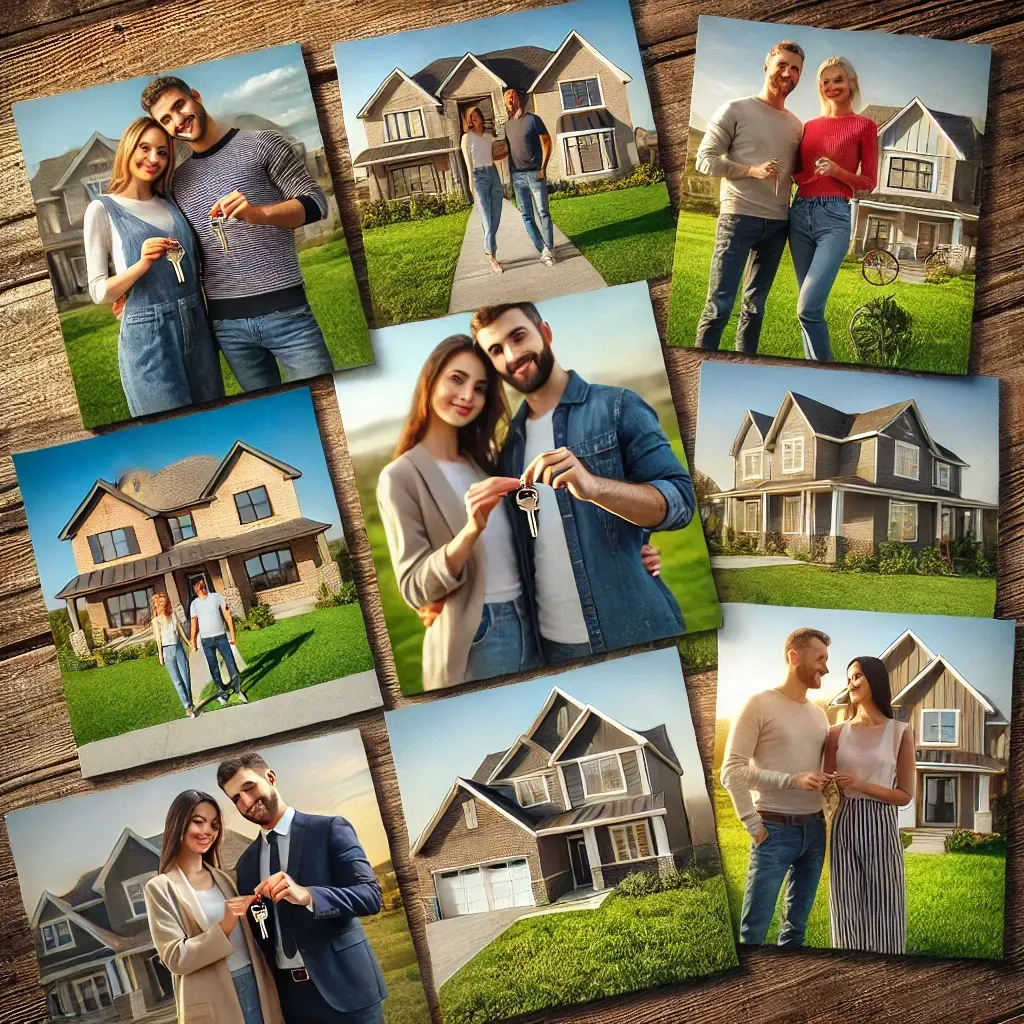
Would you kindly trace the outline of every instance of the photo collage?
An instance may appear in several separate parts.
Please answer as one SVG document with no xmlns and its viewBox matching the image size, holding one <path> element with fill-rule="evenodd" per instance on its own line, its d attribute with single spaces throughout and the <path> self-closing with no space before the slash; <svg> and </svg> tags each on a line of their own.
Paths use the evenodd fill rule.
<svg viewBox="0 0 1024 1024">
<path fill-rule="evenodd" d="M 49 1021 L 169 1024 L 483 1024 L 743 971 L 743 945 L 999 961 L 1003 956 L 1015 624 L 996 618 L 1000 380 L 968 373 L 991 49 L 977 44 L 699 16 L 685 160 L 661 149 L 629 0 L 573 0 L 434 28 L 335 43 L 333 49 L 347 148 L 320 122 L 299 42 L 15 103 L 14 115 L 81 421 L 92 436 L 13 455 L 81 775 L 93 791 L 12 811 L 5 819 Z M 695 407 L 679 400 L 679 347 L 700 352 Z"/>
</svg>

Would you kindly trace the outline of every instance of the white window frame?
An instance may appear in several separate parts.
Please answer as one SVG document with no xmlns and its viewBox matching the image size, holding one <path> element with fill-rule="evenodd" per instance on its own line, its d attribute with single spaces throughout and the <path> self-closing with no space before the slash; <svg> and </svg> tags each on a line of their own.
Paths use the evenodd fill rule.
<svg viewBox="0 0 1024 1024">
<path fill-rule="evenodd" d="M 948 491 L 952 491 L 952 464 L 939 461 L 935 461 L 934 484 L 937 488 Z M 946 484 L 941 483 L 941 471 L 943 468 L 946 472 Z"/>
<path fill-rule="evenodd" d="M 791 535 L 800 534 L 802 531 L 802 525 L 804 496 L 801 494 L 796 496 L 790 495 L 783 495 L 781 519 L 782 533 Z M 795 529 L 787 530 L 785 520 L 787 503 L 793 504 L 794 500 L 797 504 L 796 521 Z"/>
<path fill-rule="evenodd" d="M 763 472 L 763 449 L 751 449 L 741 452 L 741 479 L 745 480 L 756 479 L 761 479 Z M 755 455 L 757 459 L 757 468 L 755 473 L 748 473 L 747 468 L 747 462 L 748 458 L 753 458 Z"/>
<path fill-rule="evenodd" d="M 586 75 L 582 76 L 558 80 L 556 84 L 562 113 L 577 113 L 605 108 L 603 89 L 603 84 L 599 75 Z M 561 91 L 562 85 L 591 80 L 595 80 L 598 85 L 598 89 L 600 100 L 599 104 L 582 107 L 565 107 Z"/>
<path fill-rule="evenodd" d="M 623 794 L 629 791 L 625 776 L 624 768 L 620 751 L 602 753 L 579 759 L 578 763 L 585 800 L 595 796 L 610 796 Z M 587 786 L 586 775 L 583 767 L 585 763 L 611 757 L 616 758 L 622 783 L 621 788 L 613 790 L 604 790 L 599 793 L 589 793 Z"/>
<path fill-rule="evenodd" d="M 384 111 L 383 117 L 385 140 L 385 144 L 409 141 L 423 138 L 427 138 L 426 121 L 423 107 L 414 107 L 397 110 Z M 418 135 L 410 135 L 404 138 L 391 136 L 388 119 L 390 117 L 397 117 L 403 114 L 407 115 L 416 111 L 419 114 L 422 134 Z"/>
<path fill-rule="evenodd" d="M 87 985 L 92 986 L 94 999 L 99 1009 L 105 1009 L 114 1005 L 114 994 L 111 988 L 110 980 L 106 973 L 101 971 L 86 978 L 74 979 L 72 982 L 74 993 L 79 1004 L 83 1008 L 83 1012 L 93 1013 L 98 1011 L 84 1011 L 85 1001 L 82 995 L 82 988 Z M 105 1006 L 102 1002 L 98 989 L 95 983 L 97 978 L 102 978 L 105 984 L 107 996 L 109 1001 Z"/>
<path fill-rule="evenodd" d="M 72 949 L 76 948 L 76 944 L 74 935 L 74 931 L 71 925 L 70 919 L 63 917 L 53 919 L 42 924 L 40 928 L 40 934 L 43 941 L 43 955 L 50 955 L 68 949 Z M 51 948 L 47 948 L 45 934 L 47 929 L 53 929 L 55 937 L 57 937 L 56 929 L 59 924 L 63 924 L 67 925 L 69 941 L 62 943 L 58 942 Z"/>
<path fill-rule="evenodd" d="M 133 915 L 127 919 L 133 921 L 139 920 L 147 916 L 145 909 L 140 913 L 136 913 L 131 895 L 128 888 L 133 885 L 138 885 L 144 897 L 144 887 L 146 882 L 156 874 L 155 870 L 126 879 L 122 880 L 121 885 L 128 902 L 129 909 Z"/>
<path fill-rule="evenodd" d="M 657 856 L 653 840 L 652 832 L 646 820 L 642 820 L 619 825 L 609 826 L 609 832 L 613 854 L 616 863 L 625 863 L 648 859 Z M 620 832 L 624 833 L 628 836 L 625 844 L 628 853 L 629 847 L 628 835 L 632 835 L 638 857 L 620 857 L 615 838 L 615 834 Z M 643 827 L 649 852 L 646 856 L 641 855 L 640 842 L 637 831 L 639 827 Z"/>
<path fill-rule="evenodd" d="M 780 444 L 781 454 L 781 470 L 783 474 L 794 474 L 803 472 L 804 468 L 805 445 L 803 436 L 781 440 Z M 787 446 L 790 446 L 792 465 L 786 469 L 786 462 Z M 796 453 L 799 449 L 799 465 L 796 465 Z"/>
<path fill-rule="evenodd" d="M 89 175 L 79 179 L 80 183 L 85 190 L 91 202 L 97 197 L 93 196 L 88 187 L 89 185 L 93 185 L 99 182 L 106 184 L 111 178 L 114 170 L 112 169 L 102 173 Z M 102 190 L 97 194 L 103 194 Z"/>
<path fill-rule="evenodd" d="M 919 507 L 917 502 L 899 501 L 890 499 L 889 506 L 889 517 L 887 533 L 887 539 L 890 541 L 897 541 L 903 543 L 916 543 L 919 537 Z M 914 535 L 912 539 L 893 536 L 893 513 L 896 507 L 903 508 L 912 508 L 914 511 Z"/>
<path fill-rule="evenodd" d="M 920 745 L 931 747 L 956 747 L 960 745 L 961 729 L 961 714 L 960 709 L 952 708 L 922 708 L 920 712 Z M 926 714 L 954 714 L 954 741 L 934 740 L 930 741 L 925 738 L 925 718 Z M 940 717 L 939 722 L 939 732 L 940 738 L 942 729 Z"/>
<path fill-rule="evenodd" d="M 552 802 L 548 780 L 547 776 L 543 774 L 520 777 L 514 780 L 517 799 L 520 805 L 525 808 L 544 804 Z M 530 801 L 524 800 L 522 786 L 520 785 L 538 780 L 543 783 L 544 795 L 543 799 L 532 799 L 532 793 L 527 790 L 527 796 L 531 797 Z"/>
<path fill-rule="evenodd" d="M 894 440 L 894 449 L 893 475 L 899 478 L 912 480 L 916 481 L 920 481 L 920 447 L 898 440 Z M 901 449 L 909 453 L 913 452 L 916 458 L 916 470 L 913 476 L 899 472 L 899 456 Z"/>
<path fill-rule="evenodd" d="M 476 803 L 475 798 L 468 798 L 462 805 L 463 817 L 467 829 L 472 830 L 478 828 L 478 821 Z"/>
<path fill-rule="evenodd" d="M 760 508 L 761 503 L 759 499 L 744 500 L 743 525 L 742 532 L 748 534 L 756 534 L 760 532 L 761 513 Z M 755 507 L 755 529 L 748 529 L 748 512 L 751 507 Z"/>
<path fill-rule="evenodd" d="M 878 235 L 871 236 L 870 232 L 871 220 L 883 223 L 887 226 L 887 233 L 884 245 L 886 248 L 893 243 L 895 231 L 895 220 L 887 217 L 881 216 L 872 213 L 865 219 L 865 228 L 862 243 L 865 248 L 867 247 L 869 238 L 873 238 L 878 242 Z"/>
<path fill-rule="evenodd" d="M 607 174 L 618 169 L 619 165 L 618 156 L 615 146 L 615 127 L 602 127 L 570 132 L 559 133 L 558 138 L 566 179 L 576 179 L 609 175 Z M 602 165 L 600 169 L 592 171 L 585 171 L 581 170 L 577 173 L 569 173 L 570 162 L 566 145 L 566 140 L 583 136 L 610 134 L 612 141 L 612 150 L 615 155 L 615 164 L 611 166 L 604 165 L 607 155 L 603 142 L 601 143 Z"/>
</svg>

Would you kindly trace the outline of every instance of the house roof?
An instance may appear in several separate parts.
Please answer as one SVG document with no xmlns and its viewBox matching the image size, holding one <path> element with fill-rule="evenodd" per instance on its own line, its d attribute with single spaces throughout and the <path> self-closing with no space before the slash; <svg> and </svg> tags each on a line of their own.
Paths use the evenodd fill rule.
<svg viewBox="0 0 1024 1024">
<path fill-rule="evenodd" d="M 904 703 L 907 696 L 937 668 L 941 667 L 947 669 L 983 707 L 988 715 L 998 714 L 998 710 L 989 698 L 971 684 L 952 664 L 947 658 L 940 654 L 936 656 L 923 667 L 892 699 L 893 706 L 900 706 Z"/>
<path fill-rule="evenodd" d="M 129 827 L 125 827 L 118 840 L 98 874 L 94 883 L 94 888 L 102 894 L 109 874 L 128 842 L 132 840 L 159 858 L 160 848 L 138 834 Z"/>
<path fill-rule="evenodd" d="M 638 730 L 639 734 L 645 737 L 652 746 L 665 758 L 677 765 L 682 765 L 669 738 L 666 726 L 662 723 L 648 730 Z"/>
<path fill-rule="evenodd" d="M 813 431 L 819 434 L 825 434 L 836 437 L 845 437 L 848 432 L 853 417 L 850 415 L 802 394 L 790 391 L 790 397 L 804 415 Z"/>
<path fill-rule="evenodd" d="M 683 770 L 678 763 L 656 747 L 646 736 L 633 730 L 607 715 L 592 705 L 588 704 L 570 727 L 558 747 L 552 752 L 548 763 L 553 766 L 559 759 L 588 718 L 592 715 L 596 715 L 615 728 L 621 731 L 636 741 L 639 747 L 649 748 L 679 774 L 683 775 Z"/>
<path fill-rule="evenodd" d="M 61 178 L 68 167 L 80 152 L 76 149 L 59 155 L 45 159 L 39 162 L 37 169 L 30 182 L 33 198 L 37 202 L 41 200 L 53 200 L 57 198 L 54 194 L 54 187 Z"/>
<path fill-rule="evenodd" d="M 223 477 L 227 472 L 234 458 L 241 453 L 247 453 L 269 464 L 284 474 L 287 479 L 297 479 L 302 475 L 300 470 L 293 466 L 275 458 L 241 440 L 236 440 L 214 471 L 201 494 L 201 500 L 208 500 L 213 497 Z M 180 505 L 167 507 L 169 508 L 182 507 Z"/>
<path fill-rule="evenodd" d="M 82 874 L 71 890 L 59 897 L 73 907 L 78 907 L 80 904 L 90 902 L 98 898 L 98 894 L 94 886 L 102 867 L 97 867 Z"/>
<path fill-rule="evenodd" d="M 396 67 L 385 77 L 375 91 L 358 112 L 356 116 L 361 119 L 367 116 L 370 109 L 390 82 L 397 77 L 419 91 L 425 100 L 435 106 L 441 107 L 441 102 L 432 94 L 432 90 L 428 90 L 400 69 Z"/>
<path fill-rule="evenodd" d="M 879 104 L 870 104 L 860 111 L 860 115 L 874 120 L 880 126 L 887 123 L 904 108 L 900 106 L 885 105 Z"/>
<path fill-rule="evenodd" d="M 538 835 L 577 827 L 588 826 L 663 811 L 665 807 L 664 793 L 633 796 L 607 802 L 586 804 L 536 821 L 534 827 Z"/>
<path fill-rule="evenodd" d="M 413 157 L 447 153 L 455 151 L 457 147 L 449 136 L 402 141 L 369 148 L 358 154 L 353 161 L 353 166 L 359 167 Z"/>
<path fill-rule="evenodd" d="M 979 216 L 980 206 L 960 201 L 953 201 L 941 198 L 877 192 L 873 192 L 860 201 L 861 205 L 866 207 L 920 210 L 925 212 L 964 216 L 974 220 Z"/>
<path fill-rule="evenodd" d="M 52 187 L 53 191 L 58 191 L 65 186 L 70 178 L 95 142 L 99 141 L 113 153 L 117 152 L 118 140 L 103 136 L 99 131 L 95 131 L 81 148 L 75 153 L 74 157 L 64 169 L 63 173 Z"/>
<path fill-rule="evenodd" d="M 553 686 L 546 699 L 530 726 L 523 734 L 532 738 L 554 704 L 559 697 L 575 710 L 576 717 L 584 711 L 585 704 L 581 702 L 557 686 Z M 555 748 L 551 747 L 549 753 Z M 543 743 L 538 744 L 543 747 Z"/>
<path fill-rule="evenodd" d="M 773 421 L 773 416 L 747 409 L 730 450 L 730 454 L 735 457 L 738 453 L 749 424 L 753 425 L 763 442 Z"/>
<path fill-rule="evenodd" d="M 505 757 L 508 750 L 502 750 L 487 755 L 471 778 L 474 781 L 482 784 L 486 784 L 492 772 Z"/>
<path fill-rule="evenodd" d="M 435 95 L 458 65 L 470 55 L 507 86 L 516 88 L 524 92 L 529 91 L 532 82 L 553 57 L 556 51 L 536 46 L 517 46 L 480 53 L 438 58 L 410 76 L 426 92 Z"/>
<path fill-rule="evenodd" d="M 631 76 L 612 62 L 573 28 L 569 33 L 530 85 L 528 91 L 532 92 L 537 88 L 569 44 L 574 41 L 578 43 L 604 64 L 624 83 L 632 82 Z"/>
<path fill-rule="evenodd" d="M 933 765 L 939 765 L 953 769 L 988 771 L 1002 773 L 1007 770 L 1007 766 L 988 755 L 959 750 L 952 750 L 929 747 L 917 747 L 915 756 L 918 767 L 927 767 Z"/>
<path fill-rule="evenodd" d="M 140 935 L 122 936 L 87 919 L 62 899 L 44 890 L 41 896 L 31 923 L 32 929 L 38 929 L 40 925 L 40 917 L 45 904 L 49 903 L 56 907 L 61 913 L 114 952 L 121 952 L 140 945 Z M 151 945 L 151 940 L 147 929 L 144 935 Z"/>
<path fill-rule="evenodd" d="M 932 108 L 927 108 L 950 140 L 962 153 L 965 160 L 978 160 L 982 159 L 983 137 L 971 117 L 939 111 Z"/>
<path fill-rule="evenodd" d="M 505 756 L 492 773 L 491 777 L 486 781 L 490 784 L 501 778 L 513 778 L 504 771 L 516 752 L 521 749 L 525 749 L 526 754 L 522 763 L 516 771 L 515 775 L 520 776 L 542 771 L 550 767 L 549 760 L 550 752 L 527 736 L 521 735 L 509 749 Z"/>
</svg>

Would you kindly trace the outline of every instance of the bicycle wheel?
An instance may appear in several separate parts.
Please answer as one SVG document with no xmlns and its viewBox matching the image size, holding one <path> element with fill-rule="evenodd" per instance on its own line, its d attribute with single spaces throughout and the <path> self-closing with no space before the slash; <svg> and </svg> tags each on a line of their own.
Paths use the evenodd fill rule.
<svg viewBox="0 0 1024 1024">
<path fill-rule="evenodd" d="M 899 264 L 895 256 L 886 249 L 875 249 L 866 253 L 862 259 L 861 266 L 862 275 L 867 282 L 873 285 L 880 286 L 891 284 L 897 278 L 899 271 Z"/>
<path fill-rule="evenodd" d="M 948 251 L 936 249 L 924 260 L 924 269 L 925 279 L 929 281 L 934 281 L 939 280 L 946 274 L 948 266 Z"/>
</svg>

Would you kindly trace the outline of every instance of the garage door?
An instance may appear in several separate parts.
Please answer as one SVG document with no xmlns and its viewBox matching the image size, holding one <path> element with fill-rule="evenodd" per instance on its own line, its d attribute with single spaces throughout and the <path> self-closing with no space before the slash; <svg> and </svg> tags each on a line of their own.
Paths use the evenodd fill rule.
<svg viewBox="0 0 1024 1024">
<path fill-rule="evenodd" d="M 447 918 L 486 912 L 490 910 L 534 905 L 534 901 L 528 864 L 524 859 L 497 862 L 480 867 L 473 867 L 443 872 L 436 876 L 437 895 L 442 918 Z"/>
<path fill-rule="evenodd" d="M 490 886 L 491 900 L 491 909 L 502 909 L 517 906 L 531 906 L 534 902 L 528 865 L 524 859 L 500 864 L 486 866 L 485 873 Z"/>
</svg>

